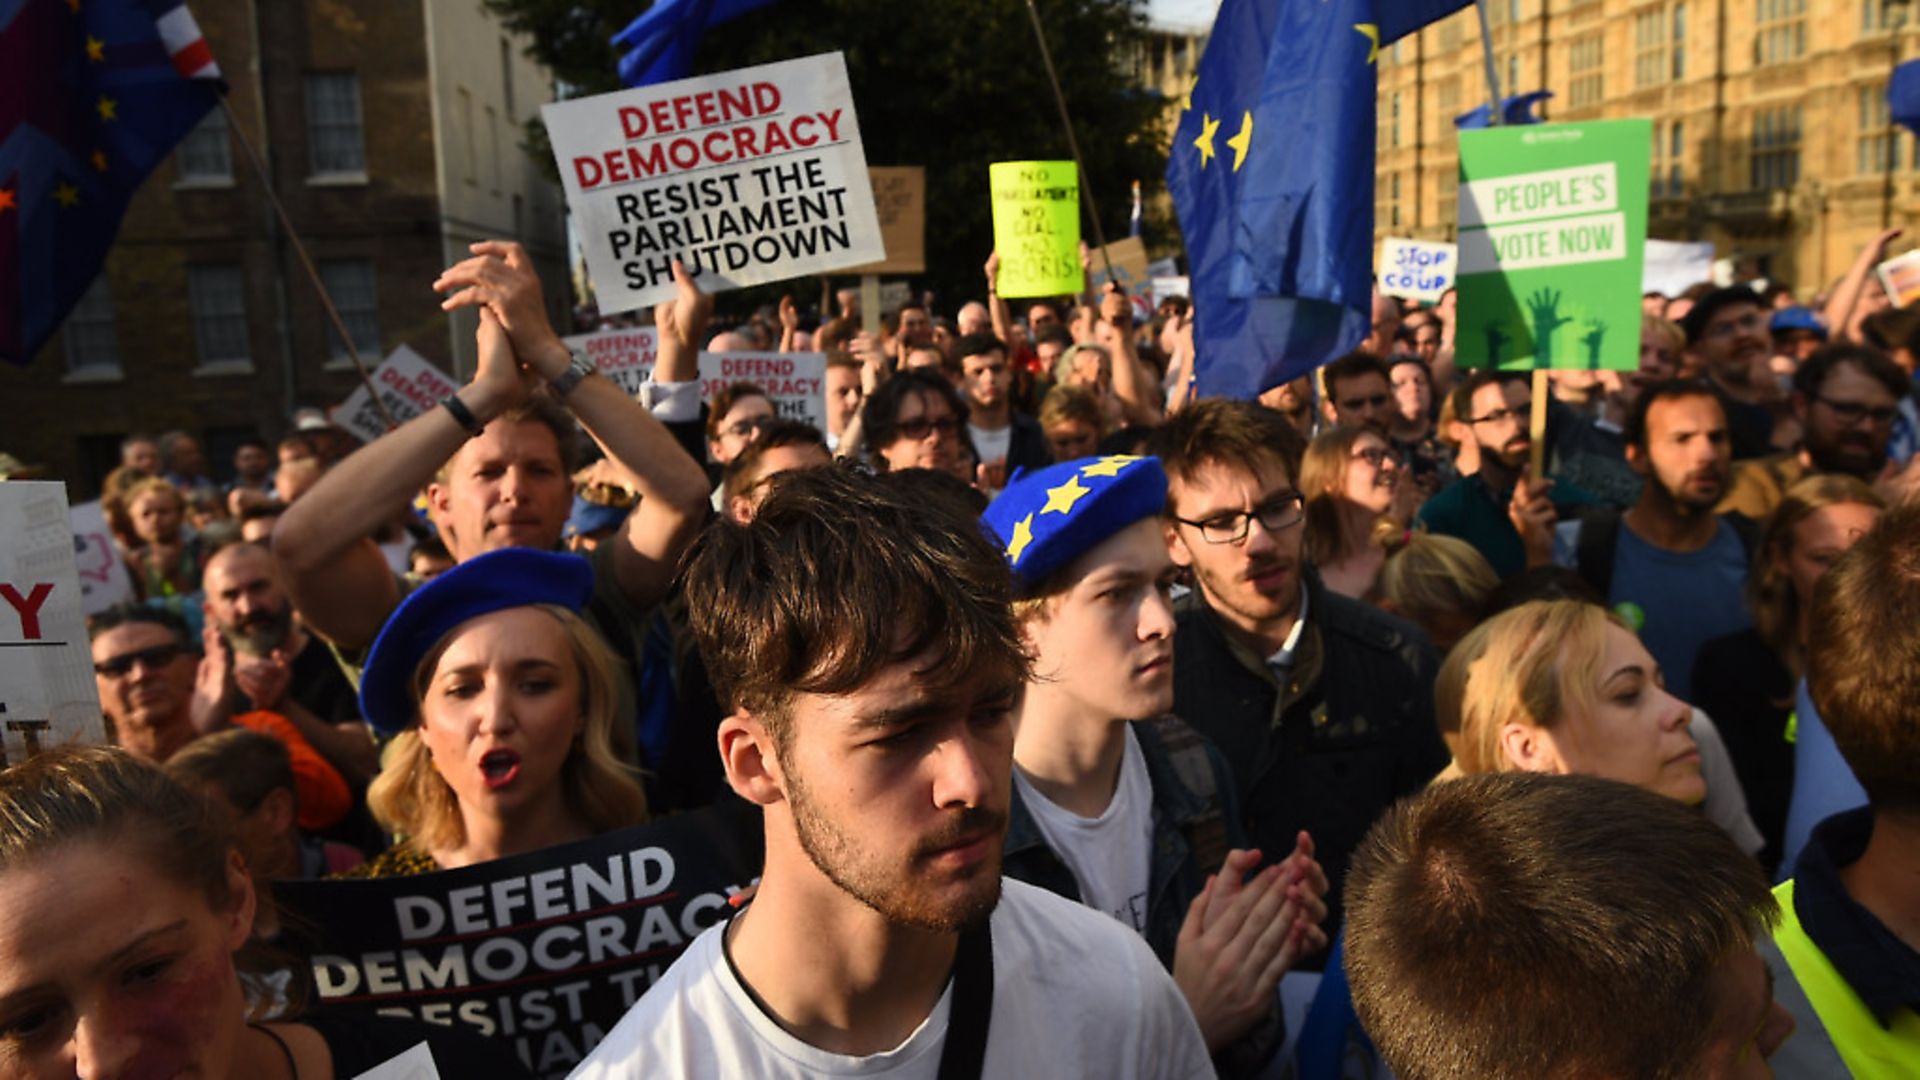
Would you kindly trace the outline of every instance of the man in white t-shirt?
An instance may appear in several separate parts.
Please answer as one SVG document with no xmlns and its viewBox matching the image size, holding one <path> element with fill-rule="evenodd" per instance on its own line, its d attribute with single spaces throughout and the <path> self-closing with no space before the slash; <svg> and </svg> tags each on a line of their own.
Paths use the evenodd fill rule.
<svg viewBox="0 0 1920 1080">
<path fill-rule="evenodd" d="M 1206 1046 L 1179 992 L 1140 937 L 1110 919 L 1039 889 L 1001 879 L 1001 851 L 1012 783 L 1012 704 L 1029 671 L 1011 613 L 1005 564 L 963 507 L 902 476 L 869 477 L 833 467 L 796 473 L 773 490 L 750 525 L 716 524 L 698 542 L 686 570 L 694 633 L 730 715 L 720 726 L 718 746 L 732 789 L 765 809 L 766 864 L 755 898 L 739 916 L 702 934 L 577 1070 L 576 1077 L 1006 1076 L 1211 1077 Z"/>
<path fill-rule="evenodd" d="M 1009 476 L 1017 469 L 1037 469 L 1052 463 L 1051 448 L 1038 421 L 1013 407 L 1012 376 L 1007 346 L 992 334 L 969 334 L 958 339 L 955 349 L 962 375 L 961 388 L 969 403 L 968 428 L 980 461 L 986 466 L 994 488 L 1004 487 Z"/>
<path fill-rule="evenodd" d="M 1035 669 L 1016 710 L 1012 817 L 1006 845 L 1006 873 L 1104 911 L 1141 934 L 1176 978 L 1223 1076 L 1265 1075 L 1284 1037 L 1276 985 L 1298 955 L 1323 947 L 1326 881 L 1304 832 L 1292 854 L 1249 878 L 1261 855 L 1248 849 L 1228 765 L 1213 744 L 1172 715 L 1173 567 L 1160 522 L 1167 495 L 1167 476 L 1155 457 L 1112 456 L 1067 462 L 1028 474 L 1008 487 L 985 512 L 1016 578 L 1014 611 Z"/>
</svg>

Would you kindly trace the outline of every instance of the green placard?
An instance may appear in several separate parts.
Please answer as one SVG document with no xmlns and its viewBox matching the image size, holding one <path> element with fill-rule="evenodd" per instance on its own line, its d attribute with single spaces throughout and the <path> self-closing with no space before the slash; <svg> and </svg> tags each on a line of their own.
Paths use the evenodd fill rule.
<svg viewBox="0 0 1920 1080">
<path fill-rule="evenodd" d="M 997 291 L 1001 297 L 1044 297 L 1081 293 L 1084 275 L 1079 259 L 1080 228 L 1077 169 L 1072 161 L 997 162 L 990 165 L 990 189 L 996 251 L 999 256 Z"/>
<path fill-rule="evenodd" d="M 1523 125 L 1460 132 L 1458 316 L 1455 359 L 1461 366 L 1524 370 L 1539 368 L 1635 370 L 1638 366 L 1640 307 L 1652 132 L 1650 120 L 1634 119 L 1571 124 Z"/>
</svg>

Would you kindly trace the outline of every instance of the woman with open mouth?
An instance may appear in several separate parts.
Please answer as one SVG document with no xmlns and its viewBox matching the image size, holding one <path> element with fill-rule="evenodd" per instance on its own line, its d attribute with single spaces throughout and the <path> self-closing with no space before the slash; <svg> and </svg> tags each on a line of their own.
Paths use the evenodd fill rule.
<svg viewBox="0 0 1920 1080">
<path fill-rule="evenodd" d="M 591 570 L 579 556 L 510 547 L 463 562 L 412 593 L 393 613 L 369 652 L 361 689 L 361 706 L 370 725 L 393 738 L 367 800 L 377 820 L 398 838 L 394 846 L 350 876 L 383 877 L 454 868 L 549 847 L 641 822 L 647 817 L 645 797 L 634 773 L 616 757 L 610 740 L 616 707 L 614 658 L 580 613 L 592 594 Z"/>
</svg>

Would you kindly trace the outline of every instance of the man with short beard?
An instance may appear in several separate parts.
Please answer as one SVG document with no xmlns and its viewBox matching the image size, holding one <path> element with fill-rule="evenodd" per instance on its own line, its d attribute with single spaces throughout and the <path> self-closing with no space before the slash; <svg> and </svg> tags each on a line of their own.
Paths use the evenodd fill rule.
<svg viewBox="0 0 1920 1080">
<path fill-rule="evenodd" d="M 766 864 L 751 905 L 698 937 L 576 1071 L 576 1078 L 842 1075 L 1040 1077 L 1212 1077 L 1212 1068 L 1193 1017 L 1144 940 L 1106 916 L 1000 874 L 1011 787 L 1013 703 L 1029 671 L 1009 604 L 1010 573 L 974 518 L 897 480 L 828 467 L 795 473 L 771 492 L 751 525 L 715 524 L 695 543 L 686 570 L 694 633 L 730 715 L 720 726 L 717 745 L 733 791 L 764 809 Z"/>
<path fill-rule="evenodd" d="M 1752 621 L 1745 599 L 1755 523 L 1738 515 L 1715 515 L 1714 508 L 1727 488 L 1732 461 L 1727 418 L 1711 388 L 1698 380 L 1670 380 L 1643 390 L 1627 423 L 1627 463 L 1645 479 L 1639 500 L 1623 514 L 1600 514 L 1556 528 L 1555 562 L 1576 570 L 1637 633 L 1664 673 L 1666 688 L 1682 700 L 1692 700 L 1691 679 L 1697 652 L 1707 641 L 1748 628 Z"/>
<path fill-rule="evenodd" d="M 1175 603 L 1174 712 L 1220 747 L 1233 771 L 1249 841 L 1269 860 L 1284 858 L 1305 829 L 1330 880 L 1327 927 L 1340 925 L 1340 887 L 1348 858 L 1376 816 L 1399 798 L 1423 787 L 1449 760 L 1434 721 L 1432 688 L 1438 660 L 1425 634 L 1408 622 L 1326 589 L 1301 552 L 1303 504 L 1297 480 L 1305 443 L 1282 415 L 1250 402 L 1204 399 L 1177 411 L 1151 443 L 1169 478 L 1164 530 L 1171 562 L 1188 570 L 1195 588 Z M 1103 472 L 1124 465 L 1126 458 L 1104 458 L 1096 467 Z"/>
<path fill-rule="evenodd" d="M 1869 482 L 1892 505 L 1920 490 L 1920 467 L 1910 461 L 1904 466 L 1889 461 L 1888 446 L 1899 404 L 1908 387 L 1905 373 L 1881 352 L 1863 345 L 1838 344 L 1819 350 L 1796 371 L 1791 406 L 1803 432 L 1800 448 L 1758 460 L 1740 463 L 1720 509 L 1763 521 L 1778 506 L 1786 489 L 1803 477 L 1825 473 L 1845 473 Z"/>
<path fill-rule="evenodd" d="M 1473 545 L 1501 578 L 1552 561 L 1552 530 L 1560 507 L 1590 503 L 1591 496 L 1526 476 L 1532 444 L 1530 434 L 1531 388 L 1525 374 L 1475 371 L 1455 387 L 1450 399 L 1454 414 L 1471 435 L 1480 463 L 1478 471 L 1445 487 L 1422 506 L 1415 521 L 1437 534 L 1455 536 Z"/>
<path fill-rule="evenodd" d="M 369 729 L 361 719 L 354 689 L 326 649 L 300 624 L 285 593 L 274 576 L 271 554 L 261 545 L 243 542 L 223 547 L 210 558 L 202 576 L 206 622 L 218 630 L 234 652 L 234 679 L 241 694 L 240 712 L 266 708 L 282 715 L 356 787 L 364 786 L 378 768 L 378 755 Z"/>
</svg>

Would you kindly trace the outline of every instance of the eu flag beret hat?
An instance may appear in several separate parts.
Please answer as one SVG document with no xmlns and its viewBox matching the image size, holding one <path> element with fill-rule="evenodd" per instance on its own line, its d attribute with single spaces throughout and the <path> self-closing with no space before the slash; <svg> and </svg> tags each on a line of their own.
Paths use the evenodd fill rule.
<svg viewBox="0 0 1920 1080">
<path fill-rule="evenodd" d="M 1025 592 L 1116 533 L 1142 519 L 1159 516 L 1166 505 L 1167 477 L 1157 457 L 1113 455 L 1059 463 L 1033 472 L 1018 471 L 982 516 L 1015 575 L 1019 591 Z"/>
</svg>

